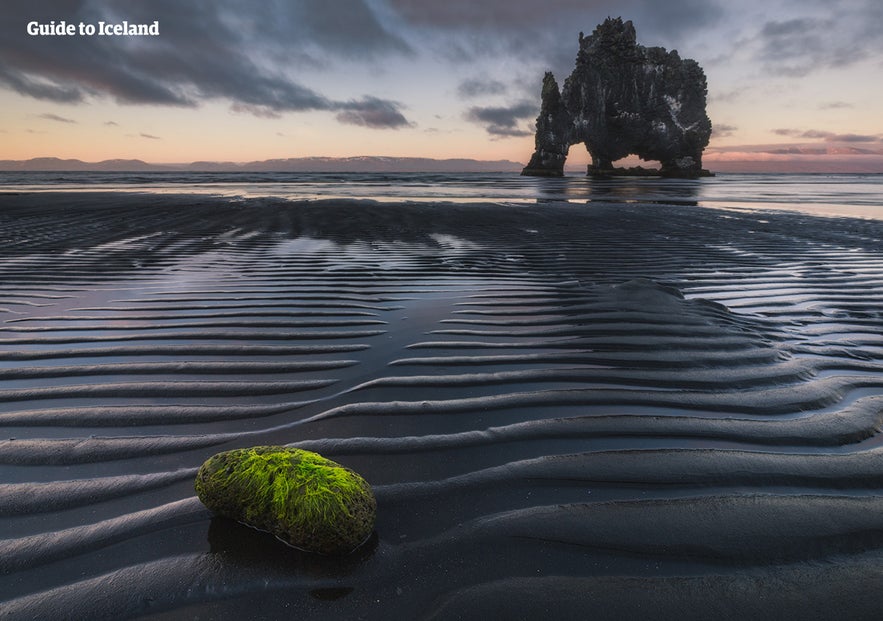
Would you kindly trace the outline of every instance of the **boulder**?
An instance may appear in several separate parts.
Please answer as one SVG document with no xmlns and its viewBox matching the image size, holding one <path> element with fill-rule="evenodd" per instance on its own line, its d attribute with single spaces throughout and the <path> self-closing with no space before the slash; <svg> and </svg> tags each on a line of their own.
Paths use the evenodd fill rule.
<svg viewBox="0 0 883 621">
<path fill-rule="evenodd" d="M 347 554 L 366 541 L 373 531 L 376 514 L 376 502 L 369 484 L 357 473 L 313 452 L 279 446 L 261 446 L 223 452 L 210 457 L 199 469 L 195 484 L 197 496 L 214 513 L 270 533 L 292 546 L 303 550 L 329 555 Z"/>
</svg>

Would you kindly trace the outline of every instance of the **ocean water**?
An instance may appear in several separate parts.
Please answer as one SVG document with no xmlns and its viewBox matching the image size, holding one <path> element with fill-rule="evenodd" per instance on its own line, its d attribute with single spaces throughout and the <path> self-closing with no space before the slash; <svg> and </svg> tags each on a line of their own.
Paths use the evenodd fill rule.
<svg viewBox="0 0 883 621">
<path fill-rule="evenodd" d="M 555 179 L 524 177 L 511 173 L 450 173 L 221 173 L 167 172 L 145 173 L 93 172 L 0 172 L 0 191 L 18 192 L 37 191 L 98 191 L 103 190 L 160 193 L 195 193 L 226 196 L 256 197 L 271 196 L 294 200 L 365 199 L 381 202 L 484 202 L 521 204 L 540 202 L 590 203 L 595 202 L 695 205 L 730 209 L 802 211 L 819 215 L 832 215 L 879 219 L 883 216 L 883 175 L 821 174 L 720 174 L 716 177 L 693 180 L 650 178 L 595 179 L 579 175 Z"/>
</svg>

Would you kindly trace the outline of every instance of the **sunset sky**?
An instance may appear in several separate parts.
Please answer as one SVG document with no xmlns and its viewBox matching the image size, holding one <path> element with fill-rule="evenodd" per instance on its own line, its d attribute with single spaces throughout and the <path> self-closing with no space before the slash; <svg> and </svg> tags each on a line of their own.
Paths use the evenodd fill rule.
<svg viewBox="0 0 883 621">
<path fill-rule="evenodd" d="M 695 58 L 706 71 L 714 134 L 705 159 L 707 167 L 725 168 L 728 161 L 845 162 L 858 170 L 883 172 L 883 4 L 878 0 L 668 0 L 286 0 L 4 0 L 0 32 L 0 160 L 52 156 L 90 161 L 132 157 L 159 164 L 199 160 L 244 161 L 291 157 L 371 155 L 526 160 L 531 156 L 542 74 L 551 69 L 561 83 L 573 67 L 579 32 L 589 33 L 609 15 L 634 21 L 640 44 L 677 49 L 683 57 Z M 160 23 L 159 37 L 28 36 L 27 23 L 48 21 Z M 572 147 L 570 164 L 588 161 L 583 148 Z"/>
</svg>

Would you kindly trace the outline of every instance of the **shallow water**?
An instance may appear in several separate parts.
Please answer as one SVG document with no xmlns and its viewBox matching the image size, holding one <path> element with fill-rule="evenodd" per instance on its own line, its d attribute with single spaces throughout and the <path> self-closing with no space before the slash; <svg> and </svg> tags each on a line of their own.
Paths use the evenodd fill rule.
<svg viewBox="0 0 883 621">
<path fill-rule="evenodd" d="M 388 202 L 432 202 L 532 204 L 550 202 L 568 202 L 579 204 L 598 202 L 691 205 L 746 210 L 789 210 L 815 214 L 883 219 L 883 175 L 835 174 L 719 174 L 715 177 L 692 180 L 649 178 L 596 179 L 576 174 L 560 178 L 523 177 L 509 173 L 486 174 L 478 173 L 186 173 L 0 172 L 0 190 L 17 192 L 54 190 L 75 191 L 131 191 L 173 194 L 184 192 L 239 197 L 279 197 L 294 200 L 349 199 Z"/>
<path fill-rule="evenodd" d="M 883 456 L 878 431 L 883 423 L 883 298 L 883 222 L 706 208 L 681 201 L 635 202 L 614 193 L 612 202 L 534 204 L 307 202 L 255 197 L 77 192 L 0 196 L 0 283 L 0 530 L 0 616 L 7 618 L 339 618 L 578 618 L 589 608 L 597 618 L 874 618 L 882 582 Z M 318 451 L 361 472 L 377 491 L 378 521 L 374 539 L 350 557 L 329 559 L 293 551 L 266 535 L 209 515 L 193 496 L 193 475 L 204 459 L 220 450 L 258 444 L 288 444 Z M 653 184 L 637 194 L 659 196 Z"/>
</svg>

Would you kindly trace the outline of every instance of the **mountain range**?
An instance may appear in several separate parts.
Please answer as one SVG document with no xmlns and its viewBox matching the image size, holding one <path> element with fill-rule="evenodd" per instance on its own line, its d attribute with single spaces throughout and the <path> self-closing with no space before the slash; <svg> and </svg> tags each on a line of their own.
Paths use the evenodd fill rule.
<svg viewBox="0 0 883 621">
<path fill-rule="evenodd" d="M 310 157 L 262 160 L 243 163 L 203 161 L 179 164 L 151 164 L 138 159 L 113 159 L 96 162 L 87 162 L 77 159 L 64 159 L 53 157 L 42 157 L 25 160 L 0 160 L 0 171 L 32 171 L 55 172 L 83 171 L 106 172 L 329 172 L 419 172 L 423 173 L 484 172 L 520 172 L 524 164 L 506 160 L 487 161 L 470 159 L 443 159 L 400 157 L 359 156 L 342 158 L 322 157 Z"/>
</svg>

